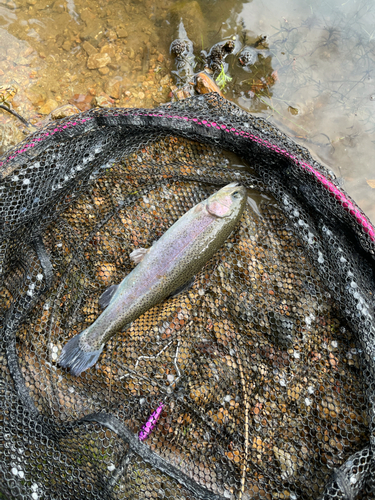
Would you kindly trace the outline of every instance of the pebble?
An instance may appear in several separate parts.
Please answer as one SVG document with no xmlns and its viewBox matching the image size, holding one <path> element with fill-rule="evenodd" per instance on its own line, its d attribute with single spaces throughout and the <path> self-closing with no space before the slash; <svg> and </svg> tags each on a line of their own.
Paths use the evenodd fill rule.
<svg viewBox="0 0 375 500">
<path fill-rule="evenodd" d="M 116 28 L 117 36 L 120 38 L 126 38 L 128 37 L 128 33 L 124 27 L 123 26 L 119 26 Z"/>
<path fill-rule="evenodd" d="M 82 45 L 82 47 L 86 52 L 89 56 L 91 56 L 98 53 L 97 49 L 90 43 L 87 41 L 85 41 Z"/>
<path fill-rule="evenodd" d="M 116 53 L 115 48 L 115 47 L 116 46 L 107 44 L 103 46 L 102 46 L 100 50 L 100 53 L 104 54 L 105 52 L 110 58 L 114 58 Z"/>
<path fill-rule="evenodd" d="M 46 100 L 46 95 L 44 91 L 35 90 L 31 89 L 26 89 L 25 93 L 27 97 L 31 102 L 34 106 L 39 106 L 43 104 Z"/>
<path fill-rule="evenodd" d="M 39 108 L 39 112 L 44 115 L 48 115 L 49 114 L 55 109 L 58 107 L 58 102 L 53 99 L 49 99 Z"/>
<path fill-rule="evenodd" d="M 67 116 L 71 116 L 80 112 L 79 108 L 73 104 L 65 104 L 67 105 L 60 106 L 52 111 L 49 117 L 53 120 L 61 119 L 67 117 Z"/>
<path fill-rule="evenodd" d="M 114 99 L 118 99 L 121 97 L 123 80 L 120 76 L 116 76 L 108 81 L 105 85 L 104 89 L 105 91 L 108 95 L 109 96 Z"/>
<path fill-rule="evenodd" d="M 111 61 L 111 60 L 110 56 L 106 53 L 95 53 L 91 55 L 90 55 L 87 61 L 87 65 L 88 69 L 97 69 L 106 67 Z"/>
<path fill-rule="evenodd" d="M 82 112 L 87 110 L 91 108 L 91 103 L 93 100 L 93 96 L 90 94 L 75 94 L 71 100 L 70 101 L 70 105 L 72 105 L 77 108 Z"/>
<path fill-rule="evenodd" d="M 94 97 L 92 101 L 93 105 L 98 107 L 105 108 L 113 107 L 114 100 L 109 97 L 109 96 L 105 94 L 101 94 L 101 95 Z"/>
</svg>

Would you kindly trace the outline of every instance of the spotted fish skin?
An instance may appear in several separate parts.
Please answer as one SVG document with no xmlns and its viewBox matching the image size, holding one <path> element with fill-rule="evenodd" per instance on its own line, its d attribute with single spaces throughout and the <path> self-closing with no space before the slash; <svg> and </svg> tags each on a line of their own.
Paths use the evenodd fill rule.
<svg viewBox="0 0 375 500">
<path fill-rule="evenodd" d="M 88 328 L 71 339 L 64 347 L 59 362 L 60 366 L 70 368 L 72 375 L 78 375 L 91 366 L 95 364 L 106 342 L 116 333 L 132 322 L 153 306 L 161 302 L 196 275 L 222 245 L 234 228 L 243 213 L 246 203 L 246 188 L 232 182 L 192 208 L 175 223 L 165 233 L 145 254 L 142 260 L 120 284 L 105 310 Z"/>
</svg>

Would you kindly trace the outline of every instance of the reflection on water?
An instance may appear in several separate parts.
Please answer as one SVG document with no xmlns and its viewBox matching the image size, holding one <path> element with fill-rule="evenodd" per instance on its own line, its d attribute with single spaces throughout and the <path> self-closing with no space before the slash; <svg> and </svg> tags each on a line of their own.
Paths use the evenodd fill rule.
<svg viewBox="0 0 375 500">
<path fill-rule="evenodd" d="M 208 54 L 213 45 L 226 40 L 234 40 L 235 49 L 225 60 L 225 74 L 233 80 L 227 80 L 225 96 L 248 110 L 267 117 L 288 134 L 309 148 L 312 153 L 344 179 L 344 186 L 375 222 L 374 190 L 366 180 L 375 180 L 375 172 L 372 168 L 375 126 L 374 110 L 375 6 L 373 0 L 316 2 L 310 4 L 294 0 L 285 3 L 274 0 L 254 0 L 250 2 L 222 0 L 182 1 L 116 1 L 94 0 L 88 3 L 82 0 L 0 0 L 0 85 L 14 84 L 18 90 L 12 101 L 13 109 L 39 127 L 51 111 L 62 104 L 73 103 L 82 111 L 96 105 L 104 106 L 151 107 L 170 100 L 176 80 L 172 72 L 175 68 L 169 50 L 171 42 L 177 37 L 179 25 L 182 18 L 188 37 L 194 42 L 194 53 L 197 70 L 204 67 L 203 50 Z M 0 110 L 0 138 L 2 152 L 24 137 L 23 125 L 4 112 Z"/>
</svg>

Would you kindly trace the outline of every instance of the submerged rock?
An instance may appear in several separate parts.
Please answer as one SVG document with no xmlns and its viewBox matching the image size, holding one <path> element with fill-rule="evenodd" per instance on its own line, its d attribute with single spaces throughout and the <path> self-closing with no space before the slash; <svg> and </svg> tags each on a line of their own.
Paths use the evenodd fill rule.
<svg viewBox="0 0 375 500">
<path fill-rule="evenodd" d="M 123 88 L 123 80 L 120 76 L 116 76 L 110 80 L 106 83 L 104 89 L 107 94 L 112 98 L 114 99 L 118 99 L 121 97 Z"/>
<path fill-rule="evenodd" d="M 53 110 L 50 114 L 50 119 L 52 120 L 56 120 L 60 119 L 80 113 L 80 111 L 78 107 L 73 104 L 67 104 L 65 105 L 59 106 L 59 107 Z"/>
<path fill-rule="evenodd" d="M 110 56 L 106 53 L 92 53 L 94 54 L 90 55 L 87 61 L 87 65 L 88 69 L 97 69 L 106 67 L 111 61 L 111 60 Z"/>
<path fill-rule="evenodd" d="M 58 102 L 53 99 L 47 99 L 47 100 L 39 109 L 39 113 L 40 113 L 44 115 L 48 115 L 49 114 L 58 107 Z"/>
</svg>

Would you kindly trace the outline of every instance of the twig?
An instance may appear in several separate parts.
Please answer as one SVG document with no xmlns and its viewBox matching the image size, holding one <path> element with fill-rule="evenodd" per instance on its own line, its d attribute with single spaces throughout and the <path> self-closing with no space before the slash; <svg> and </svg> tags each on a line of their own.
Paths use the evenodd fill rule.
<svg viewBox="0 0 375 500">
<path fill-rule="evenodd" d="M 28 127 L 31 125 L 23 118 L 23 117 L 13 110 L 9 108 L 3 104 L 0 104 L 0 108 L 8 112 L 17 118 L 25 125 Z"/>
<path fill-rule="evenodd" d="M 173 342 L 173 340 L 169 342 L 159 353 L 154 356 L 139 356 L 135 365 L 134 370 L 136 369 L 138 365 L 140 360 L 143 359 L 155 359 L 161 355 Z"/>
<path fill-rule="evenodd" d="M 178 352 L 180 344 L 180 340 L 176 341 L 178 342 L 176 350 L 176 354 L 174 360 L 174 364 L 177 371 L 178 375 L 177 379 L 174 382 L 174 383 L 178 383 L 177 382 L 181 376 L 180 370 L 179 370 L 177 362 L 178 358 Z"/>
</svg>

